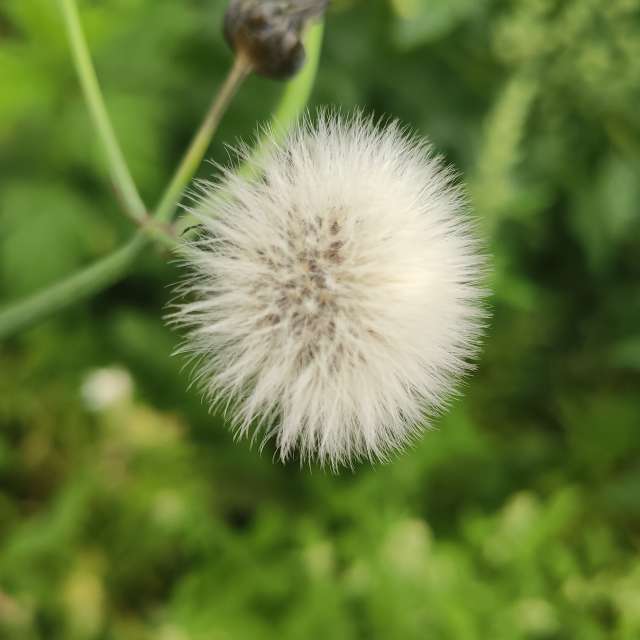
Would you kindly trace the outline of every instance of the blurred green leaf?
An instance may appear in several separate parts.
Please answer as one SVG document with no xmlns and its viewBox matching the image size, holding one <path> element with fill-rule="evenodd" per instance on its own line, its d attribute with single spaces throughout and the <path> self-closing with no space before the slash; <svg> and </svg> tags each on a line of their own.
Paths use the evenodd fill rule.
<svg viewBox="0 0 640 640">
<path fill-rule="evenodd" d="M 410 49 L 439 39 L 447 35 L 462 22 L 483 11 L 484 0 L 391 0 L 396 16 L 393 32 L 394 40 L 398 46 L 404 49 Z"/>
<path fill-rule="evenodd" d="M 113 232 L 105 221 L 96 216 L 90 204 L 77 195 L 56 184 L 15 182 L 7 185 L 0 195 L 1 224 L 3 231 L 0 241 L 0 282 L 7 296 L 20 296 L 32 292 L 72 271 L 85 261 L 99 253 L 114 242 Z"/>
</svg>

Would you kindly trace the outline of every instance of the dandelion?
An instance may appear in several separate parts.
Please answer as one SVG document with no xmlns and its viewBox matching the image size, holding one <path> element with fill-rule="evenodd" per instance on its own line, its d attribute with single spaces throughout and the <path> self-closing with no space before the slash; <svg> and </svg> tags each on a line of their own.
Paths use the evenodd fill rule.
<svg viewBox="0 0 640 640">
<path fill-rule="evenodd" d="M 359 115 L 349 118 L 321 113 L 317 124 L 303 123 L 281 144 L 271 141 L 266 152 L 253 162 L 253 178 L 226 170 L 217 184 L 204 183 L 194 211 L 202 226 L 201 237 L 186 244 L 183 254 L 190 272 L 179 292 L 187 297 L 170 316 L 173 323 L 187 329 L 187 338 L 180 351 L 194 358 L 197 382 L 213 406 L 229 408 L 236 435 L 274 439 L 282 461 L 298 450 L 302 460 L 316 459 L 335 467 L 360 459 L 382 460 L 414 440 L 430 418 L 444 408 L 477 351 L 484 318 L 482 278 L 485 263 L 468 214 L 466 202 L 452 172 L 433 154 L 427 142 L 408 135 L 396 122 L 381 126 Z"/>
</svg>

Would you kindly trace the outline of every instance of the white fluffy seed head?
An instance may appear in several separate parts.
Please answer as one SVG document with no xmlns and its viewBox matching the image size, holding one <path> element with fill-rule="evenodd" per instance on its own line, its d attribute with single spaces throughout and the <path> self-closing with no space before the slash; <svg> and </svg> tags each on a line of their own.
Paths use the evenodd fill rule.
<svg viewBox="0 0 640 640">
<path fill-rule="evenodd" d="M 407 135 L 395 122 L 382 127 L 367 118 L 320 114 L 317 124 L 302 123 L 280 145 L 273 141 L 254 163 L 254 178 L 226 171 L 218 183 L 204 186 L 194 211 L 203 227 L 199 238 L 183 248 L 190 273 L 180 290 L 187 300 L 179 303 L 170 319 L 189 331 L 181 351 L 191 355 L 196 363 L 196 379 L 213 406 L 222 403 L 230 410 L 236 434 L 273 438 L 283 461 L 297 448 L 302 460 L 316 459 L 335 468 L 359 458 L 384 459 L 419 434 L 430 415 L 442 410 L 476 352 L 484 317 L 482 280 L 485 262 L 476 240 L 464 198 L 451 173 L 431 151 L 427 143 Z"/>
</svg>

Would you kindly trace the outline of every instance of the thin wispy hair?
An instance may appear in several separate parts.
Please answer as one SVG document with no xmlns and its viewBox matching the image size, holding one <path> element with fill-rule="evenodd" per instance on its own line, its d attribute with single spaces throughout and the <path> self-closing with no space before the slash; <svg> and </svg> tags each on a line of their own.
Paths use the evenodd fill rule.
<svg viewBox="0 0 640 640">
<path fill-rule="evenodd" d="M 180 254 L 188 270 L 169 320 L 186 332 L 180 352 L 193 362 L 194 380 L 213 409 L 224 410 L 236 435 L 265 443 L 272 438 L 283 461 L 297 449 L 301 460 L 316 460 L 336 468 L 359 459 L 384 460 L 419 436 L 434 415 L 445 409 L 463 375 L 473 367 L 486 317 L 484 282 L 487 264 L 465 196 L 454 171 L 435 155 L 428 141 L 411 134 L 396 121 L 376 121 L 359 113 L 349 117 L 323 110 L 313 122 L 308 116 L 281 143 L 269 131 L 263 137 L 263 150 L 255 155 L 241 148 L 244 170 L 221 169 L 218 180 L 200 184 L 191 210 L 201 227 L 197 238 L 184 243 Z"/>
</svg>

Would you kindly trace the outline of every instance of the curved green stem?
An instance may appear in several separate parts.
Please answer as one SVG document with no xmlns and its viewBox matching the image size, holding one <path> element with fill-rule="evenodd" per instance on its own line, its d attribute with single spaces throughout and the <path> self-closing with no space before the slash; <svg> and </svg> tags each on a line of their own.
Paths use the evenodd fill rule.
<svg viewBox="0 0 640 640">
<path fill-rule="evenodd" d="M 122 201 L 126 213 L 137 223 L 144 224 L 148 217 L 147 209 L 139 194 L 124 157 L 108 114 L 81 24 L 75 0 L 59 0 L 75 67 L 93 124 L 106 155 L 113 184 Z"/>
<path fill-rule="evenodd" d="M 305 37 L 305 46 L 307 57 L 305 65 L 295 78 L 286 85 L 271 118 L 269 131 L 272 139 L 279 140 L 285 135 L 298 120 L 306 107 L 313 90 L 320 62 L 324 29 L 324 22 L 321 21 L 312 25 Z M 246 161 L 237 170 L 243 175 L 250 175 L 255 166 L 255 162 Z M 180 228 L 184 230 L 194 225 L 196 221 L 192 215 L 185 215 L 181 221 Z M 260 154 L 263 142 L 259 140 L 253 152 L 254 159 Z"/>
<path fill-rule="evenodd" d="M 185 187 L 194 174 L 201 162 L 209 146 L 211 140 L 229 104 L 243 81 L 252 70 L 249 61 L 241 55 L 237 55 L 233 65 L 223 85 L 214 100 L 207 114 L 177 169 L 153 215 L 154 219 L 160 222 L 166 222 L 171 219 L 180 200 Z"/>
<path fill-rule="evenodd" d="M 0 311 L 0 339 L 6 338 L 38 322 L 51 314 L 102 290 L 119 280 L 129 269 L 140 252 L 150 242 L 150 236 L 143 230 L 139 230 L 128 243 L 121 248 L 52 286 Z M 171 219 L 183 189 L 202 159 L 217 125 L 233 93 L 225 97 L 225 87 L 229 88 L 234 71 L 233 70 L 208 113 L 157 208 L 153 219 L 157 222 L 165 222 Z M 274 129 L 282 134 L 296 121 L 305 108 L 314 83 L 321 49 L 323 26 L 319 24 L 311 28 L 306 39 L 308 60 L 302 72 L 289 82 L 273 117 Z M 223 98 L 225 105 L 214 118 L 212 114 L 220 108 L 215 106 Z M 71 0 L 60 0 L 65 4 L 72 4 Z"/>
<path fill-rule="evenodd" d="M 310 27 L 305 39 L 305 46 L 307 57 L 305 65 L 293 81 L 288 83 L 272 116 L 272 131 L 276 138 L 282 138 L 297 121 L 304 110 L 312 94 L 320 62 L 324 29 L 324 22 L 319 22 Z"/>
<path fill-rule="evenodd" d="M 74 274 L 0 313 L 0 338 L 12 334 L 33 324 L 42 318 L 52 314 L 70 304 L 98 292 L 119 279 L 129 268 L 140 251 L 154 238 L 153 229 L 147 228 L 149 223 L 165 223 L 171 219 L 184 188 L 200 163 L 223 114 L 240 84 L 250 69 L 243 60 L 236 61 L 226 80 L 214 99 L 207 114 L 163 195 L 153 217 L 143 223 L 131 240 L 121 248 Z"/>
<path fill-rule="evenodd" d="M 4 338 L 33 325 L 42 319 L 68 306 L 71 302 L 85 298 L 107 287 L 118 279 L 130 266 L 147 240 L 143 232 L 138 232 L 129 242 L 119 249 L 78 272 L 34 295 L 0 312 L 0 338 Z"/>
</svg>

